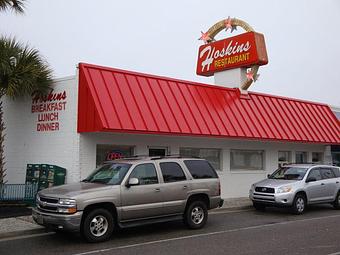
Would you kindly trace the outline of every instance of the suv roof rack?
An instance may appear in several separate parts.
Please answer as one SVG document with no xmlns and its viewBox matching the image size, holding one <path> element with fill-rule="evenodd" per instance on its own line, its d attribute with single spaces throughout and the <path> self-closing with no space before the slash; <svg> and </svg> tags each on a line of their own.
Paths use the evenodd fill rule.
<svg viewBox="0 0 340 255">
<path fill-rule="evenodd" d="M 292 164 L 297 165 L 311 164 L 313 165 L 332 165 L 332 163 L 327 163 L 329 164 L 322 162 L 305 162 L 301 163 L 288 163 L 284 165 L 294 165 Z"/>
<path fill-rule="evenodd" d="M 160 156 L 156 156 L 149 158 L 152 160 L 164 159 L 169 158 L 196 158 L 200 159 L 200 157 L 194 156 L 182 156 L 179 154 L 173 154 L 171 155 Z"/>
<path fill-rule="evenodd" d="M 193 156 L 182 156 L 179 154 L 170 154 L 168 155 L 162 156 L 158 156 L 140 155 L 136 155 L 124 157 L 119 158 L 111 160 L 107 160 L 103 162 L 106 163 L 107 163 L 119 160 L 134 160 L 145 159 L 156 160 L 170 158 L 194 158 L 201 159 L 201 157 Z"/>
</svg>

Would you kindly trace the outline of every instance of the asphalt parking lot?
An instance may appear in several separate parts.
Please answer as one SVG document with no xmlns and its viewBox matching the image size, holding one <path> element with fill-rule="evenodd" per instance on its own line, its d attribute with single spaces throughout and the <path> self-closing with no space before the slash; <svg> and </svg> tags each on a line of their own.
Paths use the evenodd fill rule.
<svg viewBox="0 0 340 255">
<path fill-rule="evenodd" d="M 122 230 L 117 231 L 108 242 L 96 244 L 85 243 L 78 235 L 47 233 L 35 235 L 8 238 L 0 240 L 0 254 L 40 254 L 71 254 L 150 254 L 154 255 L 161 254 L 270 254 L 315 254 L 319 255 L 326 254 L 340 254 L 340 243 L 339 239 L 340 227 L 340 211 L 333 210 L 330 205 L 311 207 L 304 215 L 293 215 L 283 209 L 269 209 L 265 212 L 258 212 L 252 209 L 236 211 L 226 210 L 217 210 L 211 213 L 206 227 L 200 230 L 189 230 L 180 222 L 172 222 Z"/>
</svg>

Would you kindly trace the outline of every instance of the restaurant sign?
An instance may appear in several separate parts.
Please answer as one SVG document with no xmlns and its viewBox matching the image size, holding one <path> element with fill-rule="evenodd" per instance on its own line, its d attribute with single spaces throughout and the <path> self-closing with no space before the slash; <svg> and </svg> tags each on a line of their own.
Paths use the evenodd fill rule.
<svg viewBox="0 0 340 255">
<path fill-rule="evenodd" d="M 205 43 L 199 47 L 197 66 L 196 73 L 203 76 L 211 76 L 215 73 L 230 69 L 239 68 L 245 68 L 246 72 L 242 74 L 245 78 L 243 83 L 240 86 L 241 92 L 245 92 L 253 82 L 257 80 L 259 76 L 258 71 L 260 66 L 268 63 L 268 59 L 265 44 L 264 36 L 253 29 L 249 24 L 242 20 L 235 18 L 230 18 L 230 16 L 226 19 L 224 19 L 216 23 L 205 32 L 201 32 L 201 37 L 198 39 L 201 40 Z M 222 31 L 224 31 L 229 34 L 238 29 L 236 28 L 241 28 L 246 31 L 238 35 L 217 41 L 215 40 L 215 36 Z"/>
<path fill-rule="evenodd" d="M 197 75 L 210 76 L 216 72 L 241 67 L 249 67 L 252 65 L 264 65 L 268 63 L 268 60 L 265 45 L 264 37 L 262 34 L 254 32 L 248 32 L 242 34 L 200 46 L 198 56 L 197 71 Z"/>
</svg>

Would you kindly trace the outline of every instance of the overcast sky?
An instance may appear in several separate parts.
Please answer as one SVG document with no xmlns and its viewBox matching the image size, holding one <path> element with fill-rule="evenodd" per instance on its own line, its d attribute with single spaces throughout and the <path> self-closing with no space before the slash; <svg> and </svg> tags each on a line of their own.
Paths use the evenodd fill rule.
<svg viewBox="0 0 340 255">
<path fill-rule="evenodd" d="M 196 76 L 195 72 L 198 48 L 203 42 L 197 40 L 200 36 L 200 31 L 206 31 L 215 23 L 229 16 L 238 18 L 247 22 L 257 31 L 265 34 L 269 64 L 260 68 L 260 78 L 249 90 L 304 99 L 340 106 L 340 0 L 260 0 L 224 1 L 173 0 L 169 1 L 129 0 L 120 1 L 106 0 L 28 0 L 25 15 L 16 15 L 10 12 L 0 14 L 0 33 L 9 36 L 14 36 L 19 40 L 39 49 L 41 53 L 50 64 L 54 71 L 55 77 L 61 77 L 75 74 L 75 68 L 78 61 L 182 79 L 207 83 L 213 83 L 213 78 Z"/>
</svg>

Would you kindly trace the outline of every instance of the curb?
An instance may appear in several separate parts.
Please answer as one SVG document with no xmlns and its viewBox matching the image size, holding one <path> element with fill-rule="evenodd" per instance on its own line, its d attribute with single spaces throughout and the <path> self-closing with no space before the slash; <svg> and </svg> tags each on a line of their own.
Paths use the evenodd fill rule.
<svg viewBox="0 0 340 255">
<path fill-rule="evenodd" d="M 33 229 L 27 230 L 15 231 L 3 233 L 0 234 L 0 240 L 15 237 L 29 235 L 40 234 L 44 233 L 48 233 L 52 232 L 44 228 L 41 228 L 37 229 Z"/>
<path fill-rule="evenodd" d="M 253 206 L 251 205 L 239 205 L 241 206 L 236 206 L 224 207 L 218 208 L 211 210 L 212 212 L 225 211 L 245 211 L 253 209 Z"/>
</svg>

